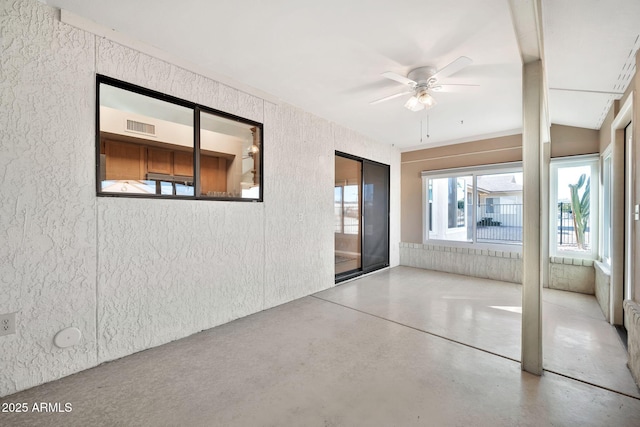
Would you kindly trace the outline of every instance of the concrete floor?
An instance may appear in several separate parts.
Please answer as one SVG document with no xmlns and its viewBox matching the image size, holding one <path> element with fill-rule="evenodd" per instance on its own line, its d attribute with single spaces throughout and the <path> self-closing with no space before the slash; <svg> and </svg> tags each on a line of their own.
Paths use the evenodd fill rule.
<svg viewBox="0 0 640 427">
<path fill-rule="evenodd" d="M 11 402 L 48 402 L 71 403 L 73 412 L 12 414 L 0 412 L 1 426 L 181 425 L 248 426 L 257 425 L 290 426 L 381 426 L 438 425 L 535 426 L 550 425 L 639 426 L 640 400 L 623 380 L 612 380 L 608 387 L 627 390 L 620 393 L 586 383 L 608 375 L 598 374 L 591 380 L 577 381 L 562 375 L 590 375 L 589 367 L 615 363 L 615 359 L 598 360 L 592 351 L 584 357 L 585 342 L 590 350 L 612 349 L 614 340 L 599 341 L 607 329 L 591 331 L 589 322 L 601 321 L 591 311 L 588 300 L 573 300 L 555 292 L 545 293 L 545 362 L 562 376 L 548 371 L 540 378 L 520 371 L 519 359 L 518 286 L 399 266 L 153 349 L 144 351 L 69 377 L 0 399 L 0 404 Z M 581 357 L 587 360 L 580 369 L 574 367 Z M 550 350 L 549 343 L 563 343 Z"/>
<path fill-rule="evenodd" d="M 319 293 L 318 297 L 386 319 L 517 361 L 521 360 L 521 285 L 406 267 L 400 267 L 392 271 L 366 277 L 366 285 L 359 280 Z M 640 391 L 634 382 L 626 365 L 627 357 L 626 352 L 614 327 L 607 323 L 594 296 L 548 289 L 543 290 L 543 346 L 544 366 L 546 370 L 640 398 Z"/>
</svg>

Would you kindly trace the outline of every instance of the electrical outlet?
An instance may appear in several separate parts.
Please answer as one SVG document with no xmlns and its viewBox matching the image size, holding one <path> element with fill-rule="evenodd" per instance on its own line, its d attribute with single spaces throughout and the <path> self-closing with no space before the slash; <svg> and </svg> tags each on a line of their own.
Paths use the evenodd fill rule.
<svg viewBox="0 0 640 427">
<path fill-rule="evenodd" d="M 15 334 L 16 332 L 16 313 L 9 313 L 0 315 L 0 336 Z"/>
</svg>

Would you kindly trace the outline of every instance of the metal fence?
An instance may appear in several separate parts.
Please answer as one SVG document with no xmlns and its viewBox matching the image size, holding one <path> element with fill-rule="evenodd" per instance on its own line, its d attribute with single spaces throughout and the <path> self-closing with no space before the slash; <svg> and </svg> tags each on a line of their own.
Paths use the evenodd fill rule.
<svg viewBox="0 0 640 427">
<path fill-rule="evenodd" d="M 464 208 L 460 209 L 459 207 L 457 210 L 457 218 L 456 223 L 457 227 L 464 227 L 465 225 L 465 212 Z"/>
<path fill-rule="evenodd" d="M 522 242 L 522 222 L 523 218 L 522 211 L 522 204 L 502 204 L 493 203 L 489 204 L 478 204 L 477 208 L 476 241 L 507 242 Z"/>
<path fill-rule="evenodd" d="M 557 228 L 557 243 L 559 249 L 577 249 L 590 250 L 590 231 L 589 227 L 585 230 L 584 237 L 583 248 L 579 248 L 575 232 L 572 208 L 571 203 L 565 202 L 559 202 L 558 205 Z"/>
</svg>

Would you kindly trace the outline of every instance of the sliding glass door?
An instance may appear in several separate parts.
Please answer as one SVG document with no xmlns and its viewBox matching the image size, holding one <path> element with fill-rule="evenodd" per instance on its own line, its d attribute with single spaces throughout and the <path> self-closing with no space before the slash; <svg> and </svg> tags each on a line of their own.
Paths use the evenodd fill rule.
<svg viewBox="0 0 640 427">
<path fill-rule="evenodd" d="M 334 211 L 335 225 L 334 231 L 335 239 L 335 272 L 337 281 L 388 266 L 389 262 L 389 166 L 337 152 L 335 159 Z"/>
</svg>

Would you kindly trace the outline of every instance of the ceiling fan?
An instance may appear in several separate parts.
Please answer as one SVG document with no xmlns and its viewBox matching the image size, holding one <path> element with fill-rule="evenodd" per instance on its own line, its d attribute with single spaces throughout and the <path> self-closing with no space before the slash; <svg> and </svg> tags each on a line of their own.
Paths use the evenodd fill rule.
<svg viewBox="0 0 640 427">
<path fill-rule="evenodd" d="M 428 66 L 420 67 L 410 71 L 406 77 L 392 72 L 384 72 L 382 76 L 408 86 L 409 90 L 389 96 L 370 102 L 371 106 L 391 99 L 410 94 L 414 95 L 406 102 L 405 107 L 412 111 L 419 111 L 424 109 L 428 109 L 434 106 L 437 102 L 430 93 L 448 89 L 451 86 L 476 86 L 478 85 L 460 84 L 440 84 L 439 81 L 458 72 L 472 63 L 472 59 L 462 56 L 455 60 L 439 70 L 434 67 Z"/>
</svg>

